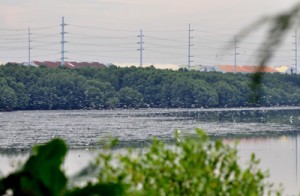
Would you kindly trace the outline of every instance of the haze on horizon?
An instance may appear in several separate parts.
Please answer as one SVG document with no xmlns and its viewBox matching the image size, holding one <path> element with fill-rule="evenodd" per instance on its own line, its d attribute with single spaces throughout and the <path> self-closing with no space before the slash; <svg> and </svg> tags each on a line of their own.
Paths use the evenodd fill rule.
<svg viewBox="0 0 300 196">
<path fill-rule="evenodd" d="M 31 60 L 42 60 L 60 61 L 60 45 L 61 17 L 65 16 L 66 28 L 66 56 L 68 61 L 96 61 L 106 63 L 133 64 L 139 65 L 138 36 L 142 28 L 144 37 L 143 64 L 187 64 L 188 24 L 191 24 L 192 29 L 191 52 L 193 64 L 205 64 L 209 65 L 218 64 L 233 64 L 233 50 L 224 51 L 224 45 L 228 45 L 234 36 L 242 29 L 264 16 L 273 15 L 281 11 L 287 10 L 298 2 L 297 0 L 267 0 L 263 1 L 253 0 L 231 0 L 221 1 L 213 0 L 209 1 L 199 0 L 175 1 L 167 0 L 162 1 L 156 0 L 84 0 L 67 0 L 63 1 L 53 0 L 40 1 L 36 0 L 1 0 L 0 5 L 0 62 L 28 62 L 28 27 L 31 27 Z M 250 37 L 245 43 L 238 42 L 238 64 L 256 64 L 254 54 L 260 42 L 265 37 L 261 34 Z M 278 55 L 273 61 L 273 65 L 293 65 L 293 59 L 292 31 L 283 46 L 279 50 Z"/>
</svg>

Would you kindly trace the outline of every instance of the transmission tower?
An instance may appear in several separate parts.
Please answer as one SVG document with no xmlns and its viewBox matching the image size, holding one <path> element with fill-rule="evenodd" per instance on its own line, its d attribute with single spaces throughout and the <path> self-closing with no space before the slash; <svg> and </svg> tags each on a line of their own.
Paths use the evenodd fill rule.
<svg viewBox="0 0 300 196">
<path fill-rule="evenodd" d="M 193 46 L 191 43 L 191 39 L 194 37 L 191 37 L 191 32 L 194 30 L 190 28 L 192 27 L 191 26 L 189 23 L 188 36 L 188 68 L 190 71 L 191 62 L 194 62 L 190 59 L 194 56 L 191 56 L 191 46 Z"/>
<path fill-rule="evenodd" d="M 65 26 L 68 24 L 65 24 L 64 19 L 64 17 L 62 17 L 61 30 L 61 43 L 60 41 L 61 45 L 61 66 L 64 66 L 65 60 L 65 52 L 66 54 L 65 47 L 65 43 L 68 43 L 65 40 L 65 34 L 67 34 L 67 32 L 65 32 Z"/>
<path fill-rule="evenodd" d="M 140 31 L 140 35 L 137 36 L 140 38 L 139 42 L 137 42 L 140 46 L 141 47 L 137 50 L 140 51 L 140 67 L 142 67 L 143 63 L 143 50 L 144 50 L 143 46 L 144 42 L 143 41 L 143 37 L 144 37 L 142 29 Z"/>
<path fill-rule="evenodd" d="M 296 74 L 298 73 L 297 69 L 298 65 L 298 45 L 297 47 L 298 43 L 298 37 L 297 30 L 295 30 L 295 35 L 293 36 L 295 40 L 294 41 L 294 49 L 293 51 L 295 52 L 294 56 L 295 54 L 295 58 L 294 61 L 295 59 L 294 66 L 294 73 Z M 293 72 L 292 70 L 291 72 Z"/>
<path fill-rule="evenodd" d="M 32 65 L 31 64 L 31 48 L 32 50 L 31 46 L 31 42 L 32 42 L 31 38 L 31 34 L 32 34 L 29 26 L 28 31 L 28 66 Z"/>
<path fill-rule="evenodd" d="M 238 46 L 237 48 L 237 41 L 238 43 L 237 37 L 238 36 L 234 35 L 234 56 L 233 54 L 234 58 L 234 71 L 236 74 L 237 70 L 237 54 L 238 56 L 237 50 Z"/>
</svg>

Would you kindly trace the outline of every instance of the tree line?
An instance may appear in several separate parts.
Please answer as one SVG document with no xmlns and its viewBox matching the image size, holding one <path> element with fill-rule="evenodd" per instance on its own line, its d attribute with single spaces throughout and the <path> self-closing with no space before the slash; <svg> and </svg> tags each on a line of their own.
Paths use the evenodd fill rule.
<svg viewBox="0 0 300 196">
<path fill-rule="evenodd" d="M 120 67 L 112 66 L 105 68 L 84 68 L 74 69 L 62 68 L 30 67 L 11 64 L 0 66 L 0 110 L 10 111 L 13 110 L 45 110 L 68 109 L 98 109 L 121 108 L 144 108 L 148 107 L 161 108 L 184 108 L 237 107 L 270 106 L 276 106 L 287 105 L 292 106 L 300 104 L 300 76 L 296 75 L 280 74 L 265 74 L 261 83 L 259 91 L 259 99 L 254 102 L 252 95 L 251 82 L 252 84 L 251 74 L 207 72 L 189 71 L 185 69 L 181 69 L 177 71 L 171 70 L 162 70 L 151 67 L 144 68 L 136 67 L 118 68 Z"/>
</svg>

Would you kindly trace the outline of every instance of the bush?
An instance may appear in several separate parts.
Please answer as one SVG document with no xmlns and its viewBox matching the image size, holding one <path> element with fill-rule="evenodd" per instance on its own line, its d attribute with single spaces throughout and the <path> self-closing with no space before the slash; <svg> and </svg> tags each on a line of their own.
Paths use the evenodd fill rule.
<svg viewBox="0 0 300 196">
<path fill-rule="evenodd" d="M 97 161 L 97 165 L 101 167 L 98 182 L 115 183 L 126 185 L 126 195 L 260 195 L 276 193 L 280 195 L 280 191 L 276 192 L 271 183 L 266 182 L 268 174 L 258 168 L 259 161 L 252 155 L 248 165 L 249 166 L 241 167 L 238 162 L 237 149 L 224 144 L 219 140 L 214 142 L 210 141 L 202 131 L 197 130 L 197 137 L 184 139 L 178 137 L 175 146 L 169 146 L 158 140 L 154 140 L 153 144 L 145 154 L 141 151 L 135 153 L 131 150 L 121 154 L 102 153 Z"/>
</svg>

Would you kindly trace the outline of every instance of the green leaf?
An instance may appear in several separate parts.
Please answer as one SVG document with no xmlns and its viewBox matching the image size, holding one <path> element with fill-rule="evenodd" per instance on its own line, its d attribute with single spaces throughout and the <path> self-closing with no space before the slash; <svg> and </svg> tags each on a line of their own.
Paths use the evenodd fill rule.
<svg viewBox="0 0 300 196">
<path fill-rule="evenodd" d="M 67 148 L 63 140 L 58 139 L 54 139 L 47 144 L 35 147 L 33 153 L 25 164 L 22 170 L 10 175 L 6 178 L 2 180 L 0 187 L 0 195 L 8 189 L 12 189 L 15 195 L 51 195 L 55 196 L 59 195 L 63 195 L 66 188 L 67 178 L 61 170 L 61 165 L 66 154 Z"/>
</svg>

